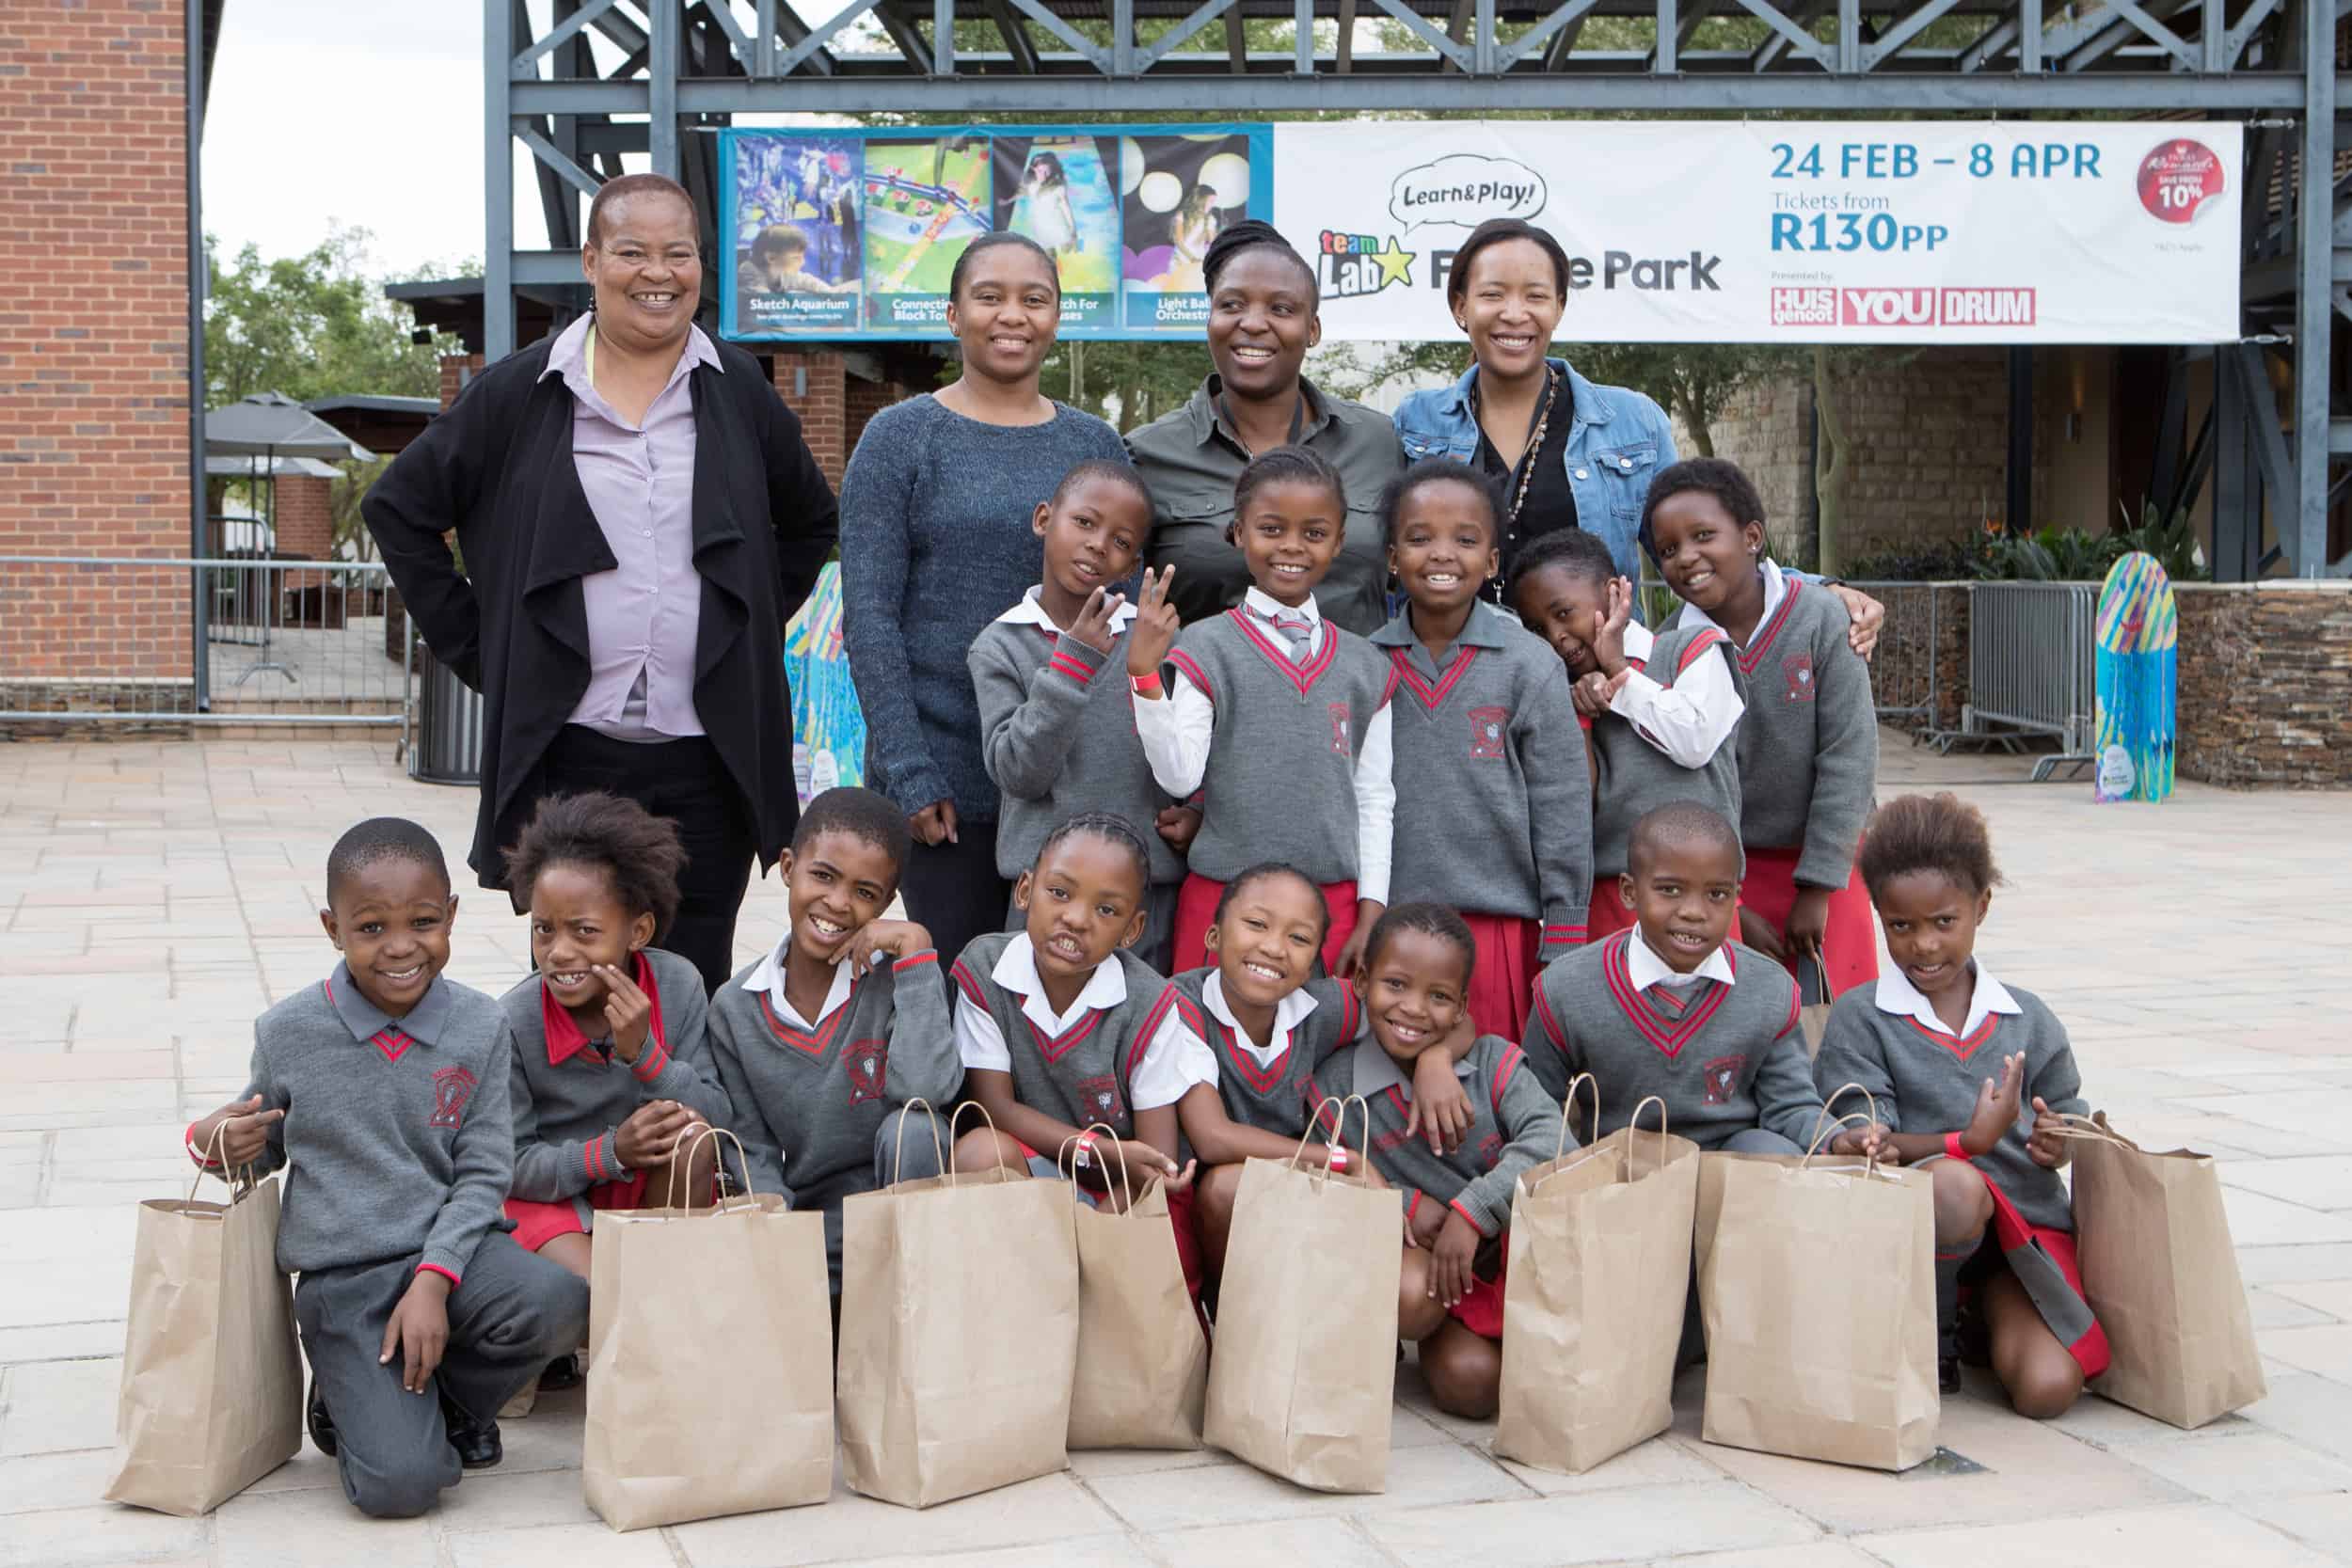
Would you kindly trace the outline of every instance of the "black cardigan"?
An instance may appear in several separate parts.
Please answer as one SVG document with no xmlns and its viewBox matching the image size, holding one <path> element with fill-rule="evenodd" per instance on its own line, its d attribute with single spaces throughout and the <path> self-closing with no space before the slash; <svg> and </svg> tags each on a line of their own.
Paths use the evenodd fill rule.
<svg viewBox="0 0 2352 1568">
<path fill-rule="evenodd" d="M 548 782 L 541 776 L 546 752 L 585 692 L 591 673 L 582 577 L 618 566 L 580 487 L 572 453 L 573 395 L 561 377 L 544 377 L 552 338 L 487 367 L 375 481 L 361 512 L 421 635 L 437 658 L 485 697 L 481 800 L 469 861 L 485 887 L 504 887 L 503 854 Z M 698 715 L 751 815 L 763 871 L 772 865 L 798 822 L 789 705 L 782 659 L 784 626 L 810 592 L 837 537 L 837 504 L 788 410 L 756 361 L 734 344 L 718 344 L 722 369 L 700 364 L 690 374 L 696 432 L 691 514 L 693 562 L 702 581 L 693 695 Z M 454 528 L 466 568 L 461 575 L 443 536 Z"/>
</svg>

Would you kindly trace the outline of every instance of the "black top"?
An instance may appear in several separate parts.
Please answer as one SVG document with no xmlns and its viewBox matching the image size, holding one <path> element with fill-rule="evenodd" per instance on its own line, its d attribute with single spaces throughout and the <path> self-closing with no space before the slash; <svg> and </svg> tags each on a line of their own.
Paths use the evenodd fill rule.
<svg viewBox="0 0 2352 1568">
<path fill-rule="evenodd" d="M 1565 454 L 1573 420 L 1572 395 L 1564 378 L 1540 447 L 1529 449 L 1516 468 L 1506 466 L 1482 427 L 1474 463 L 1497 487 L 1503 524 L 1501 549 L 1502 579 L 1507 579 L 1521 546 L 1544 533 L 1578 526 L 1577 509 L 1567 472 Z M 1514 520 L 1511 502 L 1518 497 L 1522 481 L 1526 481 L 1526 494 Z M 1529 464 L 1534 465 L 1532 477 L 1525 472 Z"/>
<path fill-rule="evenodd" d="M 591 668 L 582 578 L 616 567 L 583 493 L 572 457 L 574 396 L 561 377 L 545 375 L 552 337 L 485 368 L 371 486 L 361 512 L 415 626 L 436 657 L 485 698 L 480 800 L 470 862 L 485 887 L 505 886 L 503 853 L 547 784 L 544 754 L 586 689 Z M 690 372 L 697 441 L 691 484 L 693 562 L 701 580 L 694 703 L 713 749 L 752 817 L 762 867 L 771 865 L 797 826 L 789 702 L 782 657 L 784 626 L 808 595 L 836 538 L 836 500 L 802 436 L 800 422 L 750 355 L 732 343 L 717 343 L 719 361 Z M 454 528 L 464 555 L 463 574 L 442 536 Z"/>
</svg>

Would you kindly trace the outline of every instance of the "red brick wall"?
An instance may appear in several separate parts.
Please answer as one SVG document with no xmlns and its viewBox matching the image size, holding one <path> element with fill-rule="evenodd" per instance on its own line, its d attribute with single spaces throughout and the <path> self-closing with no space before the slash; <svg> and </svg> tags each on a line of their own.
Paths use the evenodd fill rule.
<svg viewBox="0 0 2352 1568">
<path fill-rule="evenodd" d="M 0 185 L 0 257 L 21 288 L 0 306 L 0 553 L 185 556 L 191 506 L 186 373 L 188 281 L 183 8 L 172 0 L 79 0 L 79 4 L 0 7 L 0 136 L 9 175 Z M 189 592 L 184 571 L 0 568 L 0 679 L 190 678 Z"/>
<path fill-rule="evenodd" d="M 472 376 L 484 368 L 485 360 L 481 353 L 460 356 L 443 356 L 439 362 L 439 382 L 438 394 L 443 409 L 451 406 Z"/>
<path fill-rule="evenodd" d="M 847 419 L 846 448 L 853 452 L 870 419 L 882 409 L 906 398 L 910 390 L 898 381 L 878 382 L 856 376 L 848 378 L 846 391 Z"/>
<path fill-rule="evenodd" d="M 333 555 L 332 482 L 324 478 L 292 475 L 275 480 L 275 547 L 278 554 L 326 560 Z"/>
<path fill-rule="evenodd" d="M 837 353 L 788 351 L 777 351 L 772 360 L 772 378 L 779 392 L 802 420 L 803 438 L 829 482 L 838 492 L 850 446 L 848 431 L 847 375 L 843 356 Z M 805 371 L 805 390 L 796 393 L 796 371 Z"/>
</svg>

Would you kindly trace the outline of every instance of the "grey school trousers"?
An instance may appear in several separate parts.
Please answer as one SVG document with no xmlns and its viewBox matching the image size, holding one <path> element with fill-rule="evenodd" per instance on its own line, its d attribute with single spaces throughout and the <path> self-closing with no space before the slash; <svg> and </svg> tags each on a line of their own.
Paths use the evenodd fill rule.
<svg viewBox="0 0 2352 1568">
<path fill-rule="evenodd" d="M 363 1513 L 377 1517 L 408 1517 L 422 1513 L 462 1474 L 434 1390 L 411 1394 L 401 1388 L 402 1363 L 397 1346 L 389 1365 L 378 1362 L 387 1323 L 416 1273 L 417 1259 L 304 1274 L 295 1285 L 295 1318 L 313 1377 L 337 1433 L 341 1479 L 348 1500 Z M 588 1323 L 588 1283 L 551 1261 L 527 1252 L 495 1229 L 485 1237 L 447 1302 L 449 1338 L 436 1378 L 440 1392 L 479 1421 L 493 1420 L 501 1405 L 555 1357 L 580 1345 Z"/>
</svg>

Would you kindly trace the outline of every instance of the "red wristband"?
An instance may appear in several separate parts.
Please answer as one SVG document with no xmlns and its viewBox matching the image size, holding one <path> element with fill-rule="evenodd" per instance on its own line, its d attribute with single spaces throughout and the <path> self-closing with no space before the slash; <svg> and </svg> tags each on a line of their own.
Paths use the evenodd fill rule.
<svg viewBox="0 0 2352 1568">
<path fill-rule="evenodd" d="M 1327 1169 L 1332 1172 L 1343 1173 L 1347 1169 L 1348 1164 L 1347 1152 L 1343 1147 L 1334 1146 L 1328 1149 L 1327 1159 Z"/>
<path fill-rule="evenodd" d="M 1130 676 L 1131 690 L 1136 695 L 1152 698 L 1161 697 L 1164 689 L 1160 676 L 1156 673 L 1141 677 Z"/>
<path fill-rule="evenodd" d="M 1961 1134 L 1957 1132 L 1947 1132 L 1944 1141 L 1944 1152 L 1947 1157 L 1967 1164 L 1971 1159 L 1963 1143 Z"/>
<path fill-rule="evenodd" d="M 1073 1160 L 1073 1167 L 1084 1168 L 1091 1165 L 1097 1140 L 1092 1132 L 1082 1132 L 1076 1139 L 1076 1150 Z"/>
</svg>

